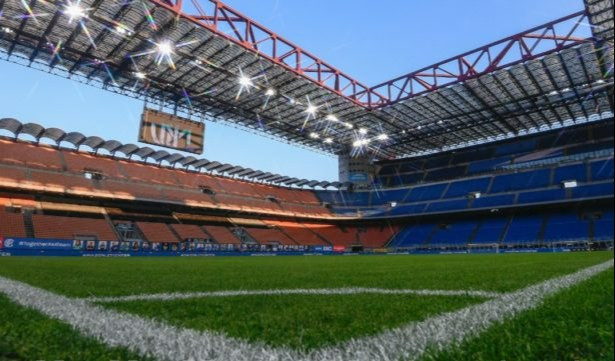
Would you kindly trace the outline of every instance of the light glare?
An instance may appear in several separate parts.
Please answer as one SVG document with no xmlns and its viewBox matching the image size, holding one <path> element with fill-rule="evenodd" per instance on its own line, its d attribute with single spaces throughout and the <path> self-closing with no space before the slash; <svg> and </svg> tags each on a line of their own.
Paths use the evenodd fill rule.
<svg viewBox="0 0 615 361">
<path fill-rule="evenodd" d="M 64 14 L 66 14 L 71 19 L 68 21 L 72 22 L 74 20 L 78 20 L 86 16 L 86 10 L 81 7 L 78 1 L 75 3 L 70 3 L 65 7 Z"/>
</svg>

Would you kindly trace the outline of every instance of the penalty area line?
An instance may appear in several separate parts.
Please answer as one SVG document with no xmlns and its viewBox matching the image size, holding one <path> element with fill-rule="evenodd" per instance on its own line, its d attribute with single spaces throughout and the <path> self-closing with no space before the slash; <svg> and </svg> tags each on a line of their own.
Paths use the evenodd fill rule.
<svg viewBox="0 0 615 361">
<path fill-rule="evenodd" d="M 572 273 L 541 282 L 513 292 L 500 295 L 486 302 L 435 316 L 420 322 L 415 322 L 383 332 L 378 335 L 353 339 L 339 344 L 304 353 L 282 347 L 274 348 L 259 342 L 250 343 L 210 331 L 199 331 L 179 328 L 157 321 L 111 310 L 82 299 L 73 299 L 0 276 L 0 292 L 19 305 L 36 310 L 47 316 L 65 322 L 84 335 L 91 337 L 111 347 L 124 347 L 141 355 L 162 360 L 179 361 L 192 360 L 283 361 L 298 360 L 302 361 L 347 360 L 367 361 L 380 360 L 417 360 L 429 349 L 442 350 L 479 334 L 497 322 L 512 318 L 522 312 L 539 306 L 545 298 L 588 279 L 601 272 L 613 267 L 613 259 Z"/>
</svg>

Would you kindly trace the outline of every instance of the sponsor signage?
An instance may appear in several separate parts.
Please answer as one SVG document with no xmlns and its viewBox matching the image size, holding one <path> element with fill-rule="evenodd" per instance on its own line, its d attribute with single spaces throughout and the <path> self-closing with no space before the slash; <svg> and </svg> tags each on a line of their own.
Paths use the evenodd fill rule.
<svg viewBox="0 0 615 361">
<path fill-rule="evenodd" d="M 142 115 L 139 133 L 139 141 L 150 144 L 198 154 L 203 154 L 205 124 L 155 110 L 145 108 Z"/>
<path fill-rule="evenodd" d="M 349 174 L 349 181 L 352 182 L 367 182 L 368 180 L 368 174 L 364 172 L 353 172 Z"/>
<path fill-rule="evenodd" d="M 73 250 L 73 241 L 71 240 L 38 239 L 22 238 L 6 238 L 3 243 L 3 247 L 7 250 L 12 249 L 27 249 L 50 250 Z"/>
</svg>

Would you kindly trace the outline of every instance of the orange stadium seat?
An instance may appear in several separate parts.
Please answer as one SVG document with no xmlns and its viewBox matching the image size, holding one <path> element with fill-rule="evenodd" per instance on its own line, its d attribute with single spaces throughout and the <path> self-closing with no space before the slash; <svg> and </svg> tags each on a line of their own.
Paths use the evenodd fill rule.
<svg viewBox="0 0 615 361">
<path fill-rule="evenodd" d="M 93 236 L 100 240 L 113 241 L 118 239 L 111 226 L 106 220 L 89 218 L 33 214 L 32 219 L 35 237 L 40 238 L 65 239 L 73 239 L 80 236 Z"/>
<path fill-rule="evenodd" d="M 203 229 L 196 225 L 180 224 L 171 224 L 171 226 L 179 236 L 181 240 L 192 239 L 210 239 L 211 237 L 204 232 Z"/>
<path fill-rule="evenodd" d="M 359 238 L 363 246 L 370 248 L 382 247 L 396 234 L 398 230 L 398 226 L 387 225 L 381 228 L 379 227 L 369 227 L 363 230 L 363 232 L 359 231 Z"/>
<path fill-rule="evenodd" d="M 170 243 L 178 242 L 179 241 L 175 235 L 171 230 L 168 225 L 164 223 L 148 222 L 136 222 L 137 226 L 147 240 L 151 242 Z"/>
<path fill-rule="evenodd" d="M 141 182 L 165 184 L 172 185 L 179 185 L 178 181 L 174 175 L 175 171 L 149 164 L 142 164 L 142 163 L 119 160 L 118 163 L 120 167 L 129 179 Z"/>
<path fill-rule="evenodd" d="M 277 229 L 253 228 L 244 227 L 248 234 L 258 242 L 262 244 L 278 243 L 288 245 L 293 245 L 297 244 L 294 241 L 281 231 Z"/>
<path fill-rule="evenodd" d="M 0 237 L 25 237 L 27 236 L 24 223 L 23 215 L 20 213 L 10 213 L 5 211 L 4 207 L 0 207 Z"/>
<path fill-rule="evenodd" d="M 226 227 L 222 226 L 214 226 L 208 225 L 203 227 L 208 234 L 218 243 L 223 244 L 236 244 L 240 243 L 239 239 Z"/>
<path fill-rule="evenodd" d="M 331 216 L 331 212 L 322 206 L 313 192 L 305 190 L 291 189 L 181 170 L 156 166 L 123 159 L 117 160 L 101 155 L 64 149 L 56 149 L 45 145 L 39 146 L 20 141 L 0 140 L 0 150 L 6 150 L 7 157 L 0 159 L 0 183 L 13 187 L 53 193 L 63 193 L 107 198 L 111 197 L 128 200 L 137 199 L 162 203 L 167 202 L 180 203 L 192 206 L 256 212 L 275 215 L 320 216 Z M 86 170 L 102 172 L 102 179 L 87 179 L 83 173 Z M 212 195 L 203 193 L 202 187 L 208 187 L 213 193 Z M 275 197 L 277 202 L 266 199 L 269 195 Z M 30 168 L 29 170 L 17 169 L 12 167 Z"/>
<path fill-rule="evenodd" d="M 57 150 L 47 145 L 38 145 L 21 142 L 16 142 L 0 139 L 0 153 L 2 156 L 0 162 L 8 164 L 41 168 L 58 170 L 62 170 L 64 168 L 61 159 Z"/>
<path fill-rule="evenodd" d="M 273 225 L 278 227 L 291 237 L 297 244 L 304 245 L 328 245 L 328 243 L 301 223 L 281 221 L 266 221 L 267 224 Z"/>
<path fill-rule="evenodd" d="M 356 228 L 349 228 L 345 231 L 337 226 L 331 225 L 313 224 L 307 225 L 306 226 L 324 238 L 330 241 L 333 245 L 337 246 L 341 246 L 348 247 L 358 243 Z"/>
<path fill-rule="evenodd" d="M 126 177 L 124 175 L 120 170 L 118 166 L 118 161 L 111 158 L 94 155 L 82 152 L 61 151 L 62 155 L 65 161 L 68 170 L 75 173 L 82 173 L 86 170 L 95 171 L 102 173 L 104 177 L 109 177 L 117 179 Z"/>
</svg>

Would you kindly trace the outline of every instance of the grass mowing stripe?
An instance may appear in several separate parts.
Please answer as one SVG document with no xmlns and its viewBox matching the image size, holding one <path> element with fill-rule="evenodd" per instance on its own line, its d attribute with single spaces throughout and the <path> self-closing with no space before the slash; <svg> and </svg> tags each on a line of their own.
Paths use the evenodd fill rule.
<svg viewBox="0 0 615 361">
<path fill-rule="evenodd" d="M 580 361 L 615 360 L 613 345 L 614 329 L 614 290 L 615 272 L 611 269 L 583 283 L 550 297 L 539 307 L 524 313 L 513 319 L 497 324 L 476 338 L 462 343 L 444 352 L 427 354 L 424 360 L 437 361 L 470 361 L 511 360 L 527 361 L 534 360 L 552 361 L 571 360 Z"/>
<path fill-rule="evenodd" d="M 59 321 L 44 316 L 37 311 L 18 306 L 0 293 L 0 360 L 8 361 L 27 360 L 142 360 L 146 358 L 122 348 L 110 348 L 94 339 L 82 336 L 68 325 Z"/>
<path fill-rule="evenodd" d="M 487 329 L 492 324 L 514 316 L 523 311 L 537 307 L 546 297 L 587 279 L 613 266 L 612 260 L 580 270 L 572 274 L 552 279 L 497 298 L 487 302 L 382 333 L 377 336 L 353 340 L 334 347 L 329 347 L 304 354 L 283 348 L 273 349 L 261 344 L 249 344 L 211 332 L 198 332 L 190 330 L 182 330 L 157 322 L 92 306 L 85 301 L 69 299 L 19 282 L 0 277 L 0 291 L 19 304 L 39 310 L 45 314 L 62 320 L 89 336 L 93 336 L 111 346 L 125 346 L 144 355 L 171 360 L 203 359 L 214 360 L 376 360 L 417 359 L 429 348 L 440 350 Z"/>
<path fill-rule="evenodd" d="M 91 302 L 119 302 L 142 301 L 150 301 L 155 300 L 166 301 L 197 298 L 252 296 L 257 296 L 270 295 L 274 296 L 285 295 L 344 295 L 367 294 L 398 295 L 444 296 L 460 296 L 490 298 L 501 296 L 503 293 L 477 290 L 435 290 L 425 289 L 421 290 L 405 289 L 391 289 L 355 287 L 351 288 L 321 289 L 281 289 L 259 290 L 234 290 L 203 292 L 171 293 L 145 294 L 121 296 L 99 297 L 92 296 L 84 299 Z"/>
<path fill-rule="evenodd" d="M 107 296 L 177 292 L 236 290 L 361 287 L 395 289 L 469 289 L 508 292 L 608 260 L 613 257 L 613 252 L 577 252 L 573 253 L 537 254 L 379 256 L 341 257 L 206 257 L 202 258 L 168 257 L 113 259 L 34 257 L 0 257 L 0 275 L 25 282 L 32 285 L 72 297 Z"/>
</svg>

